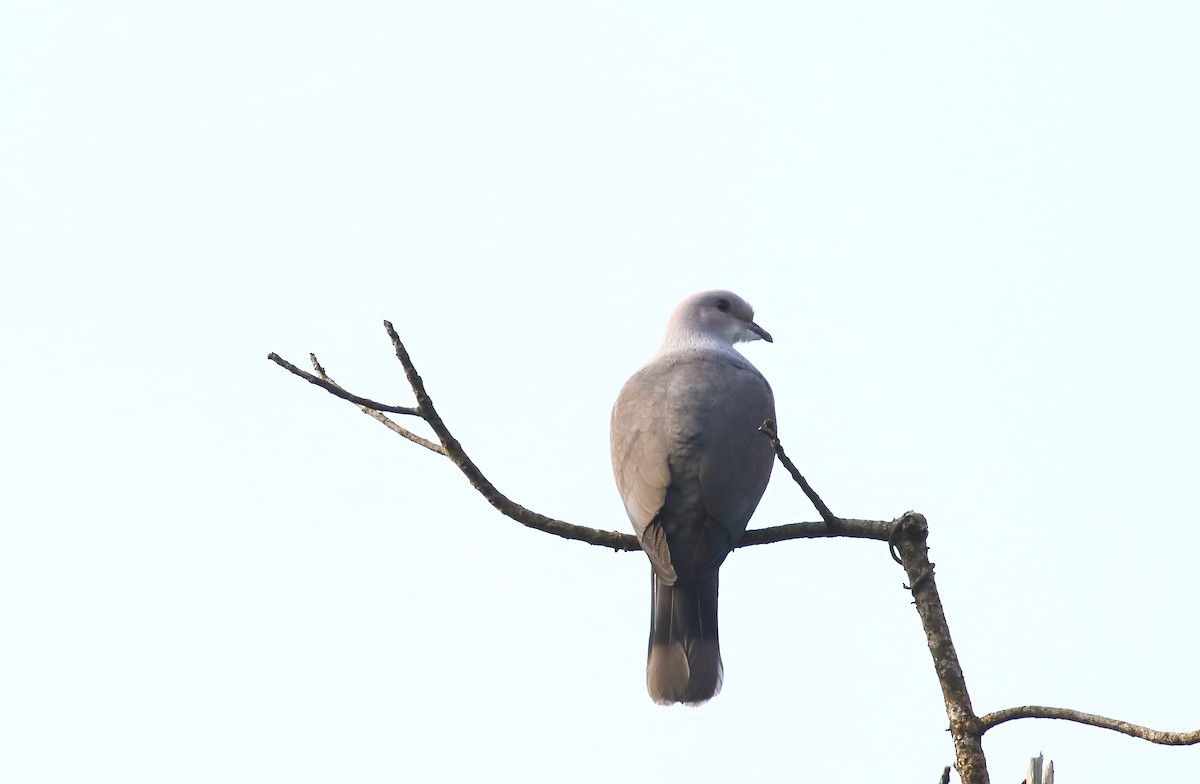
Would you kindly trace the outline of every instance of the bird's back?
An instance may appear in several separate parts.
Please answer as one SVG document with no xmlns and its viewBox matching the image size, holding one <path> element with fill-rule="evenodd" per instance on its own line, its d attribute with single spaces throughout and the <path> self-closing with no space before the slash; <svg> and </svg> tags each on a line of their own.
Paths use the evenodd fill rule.
<svg viewBox="0 0 1200 784">
<path fill-rule="evenodd" d="M 659 576 L 670 584 L 677 578 L 694 579 L 714 572 L 740 538 L 767 485 L 774 457 L 768 441 L 757 429 L 767 419 L 774 419 L 773 395 L 763 376 L 741 355 L 731 351 L 684 351 L 662 354 L 628 380 L 613 409 L 612 456 L 615 478 L 631 521 Z"/>
</svg>

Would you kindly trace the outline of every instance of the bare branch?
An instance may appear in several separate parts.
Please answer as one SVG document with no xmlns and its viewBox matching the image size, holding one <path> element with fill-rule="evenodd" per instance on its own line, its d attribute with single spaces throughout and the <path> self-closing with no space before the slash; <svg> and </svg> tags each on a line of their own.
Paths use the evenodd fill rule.
<svg viewBox="0 0 1200 784">
<path fill-rule="evenodd" d="M 766 528 L 748 530 L 739 544 L 739 548 L 796 539 L 830 538 L 835 537 L 858 538 L 886 541 L 896 525 L 896 521 L 883 521 L 852 519 L 839 519 L 833 528 L 826 522 L 805 522 L 789 524 Z"/>
<path fill-rule="evenodd" d="M 379 412 L 385 410 L 420 416 L 416 409 L 393 406 L 386 406 L 350 393 L 329 377 L 315 355 L 310 353 L 309 357 L 317 376 L 309 374 L 272 352 L 267 358 L 296 375 L 324 389 L 332 394 L 355 404 L 365 414 L 375 419 L 399 435 L 429 450 L 444 456 L 445 452 L 442 447 L 408 430 Z"/>
<path fill-rule="evenodd" d="M 1162 745 L 1192 745 L 1200 743 L 1200 729 L 1188 732 L 1174 732 L 1154 730 L 1143 726 L 1115 719 L 1070 709 L 1041 706 L 1021 706 L 989 713 L 979 719 L 981 734 L 1002 723 L 1016 719 L 1031 718 L 1060 719 L 1114 731 Z"/>
<path fill-rule="evenodd" d="M 804 492 L 821 516 L 826 525 L 832 528 L 837 526 L 839 521 L 809 484 L 785 453 L 776 431 L 776 426 L 773 420 L 765 420 L 759 429 L 769 440 L 780 462 Z"/>
<path fill-rule="evenodd" d="M 363 413 L 378 421 L 386 427 L 401 436 L 431 451 L 443 456 L 447 454 L 443 447 L 424 438 L 404 428 L 383 414 L 364 406 L 358 406 Z"/>
<path fill-rule="evenodd" d="M 365 405 L 357 405 L 363 413 L 379 422 L 389 429 L 407 439 L 439 455 L 446 456 L 445 448 L 418 435 L 403 427 L 382 413 Z M 339 389 L 345 389 L 329 376 L 314 353 L 310 353 L 309 357 L 316 373 L 320 378 L 333 384 Z"/>
<path fill-rule="evenodd" d="M 421 412 L 416 408 L 388 405 L 352 394 L 330 380 L 313 375 L 301 369 L 272 352 L 267 358 L 294 374 L 327 391 L 336 396 L 360 406 L 381 412 L 386 412 L 421 417 Z M 310 354 L 314 361 L 316 357 Z M 323 376 L 323 367 L 321 371 Z"/>
<path fill-rule="evenodd" d="M 759 430 L 768 437 L 779 461 L 802 489 L 822 517 L 822 522 L 803 522 L 747 531 L 738 548 L 796 539 L 843 537 L 887 541 L 893 557 L 903 565 L 925 632 L 946 705 L 955 752 L 955 766 L 964 784 L 990 784 L 981 745 L 982 734 L 996 725 L 1018 718 L 1046 718 L 1067 720 L 1112 730 L 1165 745 L 1188 745 L 1200 743 L 1200 730 L 1180 733 L 1156 731 L 1133 724 L 1068 709 L 1026 706 L 993 712 L 980 719 L 974 713 L 934 580 L 933 565 L 928 558 L 928 523 L 922 515 L 910 511 L 896 521 L 841 519 L 830 511 L 785 453 L 770 419 Z M 629 534 L 579 526 L 533 512 L 506 497 L 483 475 L 442 420 L 393 325 L 385 320 L 384 325 L 416 399 L 417 407 L 389 406 L 348 392 L 329 377 L 314 355 L 309 355 L 317 375 L 306 373 L 272 352 L 268 358 L 288 371 L 353 404 L 394 431 L 424 447 L 447 457 L 487 501 L 502 514 L 528 527 L 565 538 L 622 551 L 640 550 L 637 538 Z M 420 417 L 434 430 L 440 445 L 412 433 L 385 416 L 384 412 Z M 950 767 L 945 769 L 941 780 L 948 783 Z"/>
<path fill-rule="evenodd" d="M 635 537 L 620 532 L 599 530 L 576 525 L 542 515 L 515 503 L 500 492 L 471 460 L 439 415 L 407 351 L 390 321 L 385 321 L 384 325 L 417 401 L 419 414 L 431 427 L 441 443 L 446 455 L 467 478 L 472 485 L 492 506 L 506 516 L 528 527 L 565 538 L 607 547 L 617 550 L 640 550 Z"/>
<path fill-rule="evenodd" d="M 946 766 L 943 771 L 939 780 L 939 784 L 950 784 L 950 776 L 951 768 L 950 766 Z"/>
<path fill-rule="evenodd" d="M 309 356 L 317 375 L 307 373 L 272 352 L 267 358 L 290 372 L 357 406 L 365 413 L 400 435 L 430 450 L 449 458 L 493 507 L 508 517 L 526 526 L 565 538 L 622 551 L 637 551 L 641 549 L 636 537 L 630 534 L 585 527 L 541 515 L 514 502 L 497 489 L 467 455 L 438 413 L 407 351 L 391 323 L 385 321 L 384 325 L 418 403 L 416 407 L 388 406 L 348 392 L 329 376 L 314 354 Z M 840 537 L 886 540 L 896 521 L 837 520 L 801 477 L 802 486 L 820 509 L 838 524 L 835 529 L 827 522 L 803 522 L 747 531 L 739 547 L 797 539 Z M 383 411 L 418 416 L 431 426 L 441 443 L 433 443 L 409 431 L 383 415 Z M 778 446 L 777 453 L 790 473 L 799 474 Z"/>
<path fill-rule="evenodd" d="M 974 714 L 964 677 L 950 634 L 934 578 L 933 566 L 928 557 L 928 524 L 923 515 L 910 511 L 901 518 L 897 526 L 897 534 L 891 538 L 899 552 L 926 636 L 944 698 L 956 755 L 955 765 L 963 784 L 989 784 L 989 776 L 981 744 L 980 721 Z"/>
</svg>

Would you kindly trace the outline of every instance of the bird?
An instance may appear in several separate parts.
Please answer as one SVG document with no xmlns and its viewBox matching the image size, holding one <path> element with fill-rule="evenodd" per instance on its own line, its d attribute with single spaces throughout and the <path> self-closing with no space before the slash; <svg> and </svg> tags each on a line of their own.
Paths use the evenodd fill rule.
<svg viewBox="0 0 1200 784">
<path fill-rule="evenodd" d="M 730 291 L 712 290 L 685 298 L 671 313 L 663 340 L 655 356 L 623 385 L 611 412 L 610 443 L 614 476 L 624 507 L 652 567 L 652 608 L 646 676 L 648 694 L 658 704 L 700 705 L 719 693 L 723 678 L 717 619 L 719 567 L 738 544 L 768 484 L 774 460 L 772 443 L 758 430 L 766 420 L 775 420 L 773 392 L 765 377 L 734 347 L 737 343 L 758 340 L 773 342 L 772 336 L 755 322 L 751 304 Z"/>
</svg>

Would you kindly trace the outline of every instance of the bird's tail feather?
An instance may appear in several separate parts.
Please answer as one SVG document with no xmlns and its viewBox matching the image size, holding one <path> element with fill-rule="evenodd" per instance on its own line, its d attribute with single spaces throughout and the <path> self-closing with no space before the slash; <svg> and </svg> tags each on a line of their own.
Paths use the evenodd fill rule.
<svg viewBox="0 0 1200 784">
<path fill-rule="evenodd" d="M 652 700 L 661 704 L 681 703 L 698 705 L 712 698 L 721 689 L 723 670 L 719 649 L 717 620 L 718 576 L 715 572 L 710 577 L 692 582 L 676 581 L 674 585 L 666 585 L 654 573 L 652 596 L 652 616 L 647 668 L 647 687 Z"/>
</svg>

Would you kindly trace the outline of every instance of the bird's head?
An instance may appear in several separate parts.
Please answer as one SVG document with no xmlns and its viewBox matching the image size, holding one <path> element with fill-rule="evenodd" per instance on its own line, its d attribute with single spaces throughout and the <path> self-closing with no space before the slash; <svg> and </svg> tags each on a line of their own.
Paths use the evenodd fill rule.
<svg viewBox="0 0 1200 784">
<path fill-rule="evenodd" d="M 754 311 L 750 304 L 738 295 L 726 290 L 713 290 L 692 295 L 679 304 L 673 312 L 669 322 L 668 335 L 687 333 L 698 334 L 732 344 L 762 339 L 773 343 L 772 335 L 754 322 Z"/>
</svg>

